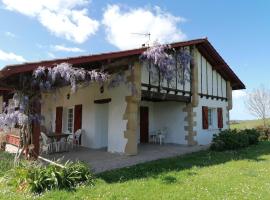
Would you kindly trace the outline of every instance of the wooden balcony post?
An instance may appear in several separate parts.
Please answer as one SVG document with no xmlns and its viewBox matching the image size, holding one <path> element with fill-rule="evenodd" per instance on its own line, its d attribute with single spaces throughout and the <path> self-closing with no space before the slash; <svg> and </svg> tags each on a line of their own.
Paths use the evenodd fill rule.
<svg viewBox="0 0 270 200">
<path fill-rule="evenodd" d="M 199 102 L 198 85 L 198 72 L 197 55 L 197 51 L 193 45 L 191 48 L 191 50 L 192 60 L 190 64 L 191 72 L 191 87 L 192 101 L 192 105 L 193 107 L 197 107 Z"/>
<path fill-rule="evenodd" d="M 39 156 L 40 142 L 40 122 L 36 121 L 35 120 L 32 124 L 32 132 L 31 143 L 34 145 L 33 154 L 31 155 L 33 158 L 37 158 L 38 154 Z M 34 114 L 35 113 L 39 115 L 41 114 L 41 105 L 39 101 L 37 99 L 34 103 L 33 101 Z"/>
</svg>

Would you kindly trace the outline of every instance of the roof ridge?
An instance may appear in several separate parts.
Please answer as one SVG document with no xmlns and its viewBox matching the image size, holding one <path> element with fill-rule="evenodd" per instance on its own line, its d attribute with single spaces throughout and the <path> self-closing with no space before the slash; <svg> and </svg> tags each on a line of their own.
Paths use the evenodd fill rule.
<svg viewBox="0 0 270 200">
<path fill-rule="evenodd" d="M 77 59 L 82 58 L 94 56 L 100 56 L 110 54 L 122 53 L 127 52 L 139 50 L 144 50 L 148 47 L 142 47 L 140 48 L 136 48 L 124 50 L 112 51 L 105 52 L 92 54 L 89 54 L 77 56 L 66 57 L 53 59 L 48 59 L 36 61 L 20 63 L 21 64 L 12 64 L 4 66 L 2 69 L 3 70 L 6 68 L 12 67 L 25 65 L 32 64 L 37 64 L 45 62 L 51 62 L 55 61 L 55 62 L 63 60 Z M 199 41 L 207 40 L 207 37 L 203 38 L 199 38 L 190 40 L 186 40 L 178 42 L 166 43 L 164 44 L 173 45 L 171 46 L 183 43 L 187 43 Z"/>
</svg>

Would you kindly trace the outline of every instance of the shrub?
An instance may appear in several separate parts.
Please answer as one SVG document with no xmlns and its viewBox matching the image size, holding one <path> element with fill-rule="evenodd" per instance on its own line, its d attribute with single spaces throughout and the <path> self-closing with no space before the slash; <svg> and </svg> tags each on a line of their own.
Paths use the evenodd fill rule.
<svg viewBox="0 0 270 200">
<path fill-rule="evenodd" d="M 93 175 L 89 169 L 87 165 L 81 162 L 72 163 L 66 163 L 64 167 L 62 168 L 58 166 L 54 165 L 48 165 L 47 167 L 39 166 L 29 171 L 28 178 L 29 185 L 31 191 L 36 193 L 40 193 L 47 190 L 56 189 L 63 189 L 72 190 L 77 186 L 84 183 L 89 184 L 93 184 Z"/>
<path fill-rule="evenodd" d="M 11 187 L 16 189 L 16 191 L 23 191 L 27 189 L 28 187 L 27 179 L 28 171 L 33 168 L 32 167 L 32 162 L 27 162 L 26 160 L 22 159 L 18 162 L 16 166 L 14 166 L 14 154 L 12 154 L 5 152 L 0 152 L 0 184 L 3 185 L 11 186 Z"/>
<path fill-rule="evenodd" d="M 11 168 L 5 176 L 6 184 L 15 188 L 16 188 L 16 190 L 24 191 L 25 190 L 28 188 L 27 175 L 28 177 L 29 168 L 24 165 L 20 164 L 19 165 L 13 168 Z"/>
<path fill-rule="evenodd" d="M 255 129 L 244 129 L 246 130 L 242 130 L 242 133 L 246 134 L 248 136 L 249 142 L 250 145 L 257 144 L 258 144 L 260 135 L 260 132 Z"/>
<path fill-rule="evenodd" d="M 270 128 L 268 127 L 260 126 L 258 126 L 255 128 L 259 133 L 260 134 L 259 139 L 261 141 L 269 141 L 270 139 Z"/>
<path fill-rule="evenodd" d="M 233 130 L 226 130 L 222 131 L 218 134 L 215 134 L 213 137 L 212 143 L 210 147 L 213 150 L 219 151 L 228 150 L 232 150 L 249 146 L 250 145 L 257 144 L 259 140 L 258 139 L 260 135 L 259 132 L 254 129 L 246 129 L 244 130 L 239 130 L 241 131 Z"/>
</svg>

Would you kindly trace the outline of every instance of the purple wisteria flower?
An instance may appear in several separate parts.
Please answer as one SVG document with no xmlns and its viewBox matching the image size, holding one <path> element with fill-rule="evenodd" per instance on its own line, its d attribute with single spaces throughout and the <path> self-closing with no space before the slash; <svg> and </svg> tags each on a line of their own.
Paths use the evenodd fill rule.
<svg viewBox="0 0 270 200">
<path fill-rule="evenodd" d="M 179 50 L 176 55 L 177 55 L 177 60 L 179 64 L 178 71 L 178 77 L 181 77 L 177 80 L 182 84 L 184 84 L 185 81 L 190 81 L 190 70 L 189 65 L 192 59 L 192 58 L 188 49 L 183 48 Z"/>
<path fill-rule="evenodd" d="M 161 45 L 157 43 L 155 43 L 154 46 L 153 46 L 149 48 L 141 55 L 141 59 L 149 61 L 153 66 L 157 68 L 157 73 L 161 75 L 161 79 L 165 79 L 169 82 L 172 81 L 173 77 L 174 77 L 175 67 L 174 65 L 175 61 L 172 55 L 166 52 L 172 48 L 168 45 Z M 155 71 L 149 67 L 150 72 L 152 73 Z"/>
<path fill-rule="evenodd" d="M 34 71 L 33 75 L 35 78 L 40 77 L 44 75 L 45 75 L 45 67 L 40 66 Z"/>
<path fill-rule="evenodd" d="M 170 85 L 170 82 L 178 76 L 178 80 L 181 84 L 182 83 L 187 80 L 187 76 L 189 76 L 189 64 L 191 60 L 191 56 L 188 50 L 186 49 L 180 49 L 178 52 L 169 45 L 162 45 L 157 43 L 153 46 L 149 48 L 141 55 L 141 59 L 144 61 L 148 61 L 148 66 L 147 68 L 151 75 L 155 77 L 157 80 L 160 75 L 160 77 L 161 81 L 166 80 Z"/>
<path fill-rule="evenodd" d="M 18 125 L 22 126 L 27 124 L 30 123 L 29 120 L 28 116 L 26 113 L 26 103 L 28 103 L 28 97 L 23 96 L 17 93 L 15 93 L 12 100 L 8 105 L 4 104 L 3 105 L 3 111 L 0 115 L 0 127 L 3 129 L 12 128 Z"/>
<path fill-rule="evenodd" d="M 76 92 L 77 88 L 78 82 L 92 82 L 97 81 L 95 82 L 103 83 L 108 80 L 109 74 L 94 70 L 89 71 L 82 68 L 76 68 L 72 67 L 72 65 L 68 63 L 61 63 L 51 68 L 39 67 L 34 71 L 33 75 L 35 83 L 39 83 L 39 87 L 41 91 L 50 91 L 54 88 L 56 87 L 56 83 L 60 81 L 64 82 L 62 83 L 70 84 L 72 93 Z"/>
</svg>

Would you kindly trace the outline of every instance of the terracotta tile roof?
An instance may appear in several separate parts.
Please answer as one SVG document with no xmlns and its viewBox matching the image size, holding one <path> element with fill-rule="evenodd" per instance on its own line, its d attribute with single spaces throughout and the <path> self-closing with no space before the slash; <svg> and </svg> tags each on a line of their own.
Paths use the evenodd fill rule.
<svg viewBox="0 0 270 200">
<path fill-rule="evenodd" d="M 5 78 L 17 74 L 21 73 L 30 72 L 37 68 L 39 66 L 47 66 L 47 67 L 64 62 L 67 62 L 74 65 L 79 64 L 83 64 L 97 62 L 122 58 L 133 56 L 138 56 L 144 52 L 146 49 L 145 47 L 143 48 L 121 51 L 111 52 L 91 55 L 81 56 L 75 57 L 63 58 L 51 60 L 46 60 L 42 61 L 25 63 L 21 64 L 13 65 L 9 65 L 3 68 L 0 72 L 0 78 Z M 200 52 L 223 77 L 231 82 L 233 89 L 245 89 L 245 85 L 242 82 L 218 53 L 208 40 L 207 38 L 198 39 L 180 42 L 170 44 L 174 48 L 186 46 L 195 45 Z"/>
</svg>

